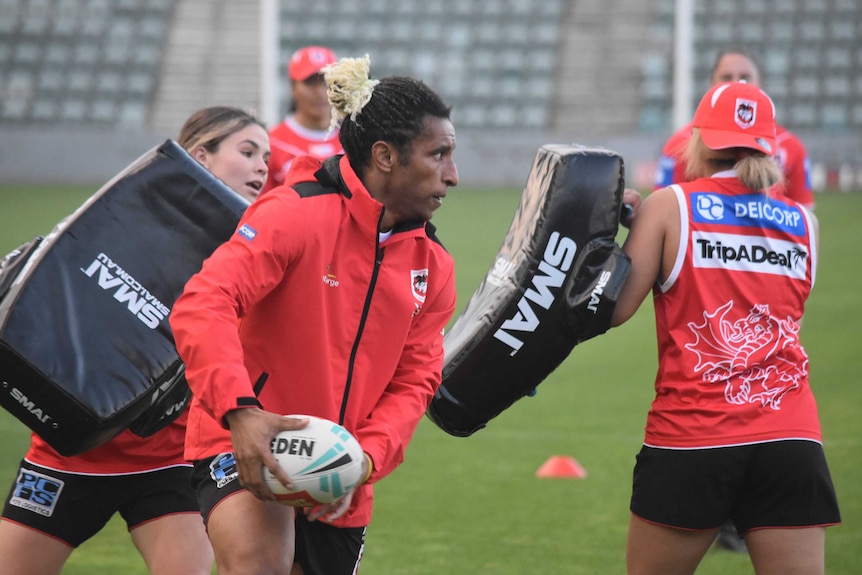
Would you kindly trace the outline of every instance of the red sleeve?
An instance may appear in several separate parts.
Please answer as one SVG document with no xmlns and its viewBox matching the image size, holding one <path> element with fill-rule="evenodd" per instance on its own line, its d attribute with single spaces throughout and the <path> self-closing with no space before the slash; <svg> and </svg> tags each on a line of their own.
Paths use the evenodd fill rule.
<svg viewBox="0 0 862 575">
<path fill-rule="evenodd" d="M 810 167 L 806 151 L 801 141 L 794 135 L 786 131 L 778 135 L 779 143 L 778 159 L 783 171 L 785 179 L 783 190 L 786 196 L 809 208 L 814 208 L 815 200 L 810 185 L 810 177 L 809 173 Z"/>
<path fill-rule="evenodd" d="M 204 263 L 201 270 L 189 280 L 171 312 L 170 322 L 178 352 L 186 366 L 186 378 L 193 393 L 212 417 L 224 424 L 224 417 L 229 410 L 257 405 L 252 383 L 244 365 L 243 354 L 238 332 L 239 321 L 245 310 L 267 294 L 282 278 L 289 259 L 286 249 L 282 249 L 285 213 L 278 208 L 285 195 L 280 194 L 257 201 L 249 208 L 233 236 L 216 250 Z"/>
<path fill-rule="evenodd" d="M 441 381 L 443 360 L 443 330 L 454 312 L 456 297 L 454 268 L 451 264 L 441 290 L 433 302 L 427 302 L 411 328 L 398 365 L 391 381 L 370 415 L 356 432 L 357 438 L 374 463 L 374 471 L 371 477 L 372 482 L 381 479 L 393 471 L 404 460 L 404 452 Z"/>
</svg>

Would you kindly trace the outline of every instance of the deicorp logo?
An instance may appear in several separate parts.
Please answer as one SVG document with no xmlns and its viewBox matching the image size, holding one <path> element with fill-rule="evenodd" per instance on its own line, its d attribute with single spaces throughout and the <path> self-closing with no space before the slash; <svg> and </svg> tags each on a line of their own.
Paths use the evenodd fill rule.
<svg viewBox="0 0 862 575">
<path fill-rule="evenodd" d="M 797 206 L 791 205 L 762 194 L 751 194 L 730 196 L 710 193 L 692 193 L 693 217 L 694 222 L 749 227 L 759 227 L 788 233 L 803 238 L 806 234 L 803 213 Z"/>
<path fill-rule="evenodd" d="M 712 222 L 721 221 L 724 216 L 724 204 L 720 196 L 712 194 L 693 194 L 696 211 L 703 220 Z"/>
</svg>

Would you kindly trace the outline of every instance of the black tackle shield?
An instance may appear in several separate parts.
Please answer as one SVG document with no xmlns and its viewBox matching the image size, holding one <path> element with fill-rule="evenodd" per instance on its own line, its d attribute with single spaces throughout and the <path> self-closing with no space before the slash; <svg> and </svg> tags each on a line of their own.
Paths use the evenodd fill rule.
<svg viewBox="0 0 862 575">
<path fill-rule="evenodd" d="M 517 211 L 491 269 L 444 338 L 445 356 L 441 384 L 426 413 L 445 432 L 457 436 L 470 436 L 519 399 L 529 394 L 568 356 L 575 345 L 609 329 L 612 312 L 631 265 L 615 241 L 621 212 L 624 187 L 624 166 L 622 158 L 610 150 L 568 145 L 542 145 L 536 156 Z"/>
<path fill-rule="evenodd" d="M 150 435 L 177 417 L 189 397 L 183 366 L 175 347 L 167 316 L 188 279 L 199 270 L 204 259 L 231 235 L 249 203 L 205 169 L 172 140 L 144 154 L 106 184 L 44 238 L 38 238 L 6 257 L 0 270 L 0 404 L 63 455 L 75 455 L 107 441 L 128 427 L 140 436 Z"/>
</svg>

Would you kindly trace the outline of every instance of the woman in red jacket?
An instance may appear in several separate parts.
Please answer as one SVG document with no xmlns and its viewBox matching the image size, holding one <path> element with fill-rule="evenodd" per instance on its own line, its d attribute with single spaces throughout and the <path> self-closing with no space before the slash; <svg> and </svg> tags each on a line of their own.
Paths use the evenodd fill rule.
<svg viewBox="0 0 862 575">
<path fill-rule="evenodd" d="M 172 311 L 171 324 L 193 394 L 186 441 L 186 458 L 195 461 L 195 484 L 220 574 L 288 572 L 295 556 L 294 573 L 334 575 L 355 573 L 361 557 L 366 527 L 371 520 L 372 486 L 396 468 L 441 379 L 444 329 L 455 307 L 454 265 L 428 221 L 459 177 L 453 158 L 455 135 L 447 105 L 421 81 L 400 77 L 370 80 L 366 59 L 345 59 L 324 70 L 330 101 L 341 123 L 340 140 L 347 154 L 319 161 L 307 156 L 296 160 L 284 185 L 265 194 L 248 209 L 235 235 L 215 251 L 188 283 Z M 283 416 L 294 413 L 314 415 L 339 422 L 358 439 L 366 455 L 365 483 L 333 504 L 299 512 L 277 503 L 263 480 L 264 466 L 288 487 L 291 483 L 270 452 L 270 440 L 281 430 L 302 428 L 307 421 Z"/>
<path fill-rule="evenodd" d="M 655 398 L 647 417 L 646 436 L 635 466 L 627 554 L 628 573 L 636 575 L 693 573 L 724 521 L 730 520 L 744 537 L 757 575 L 792 573 L 823 574 L 825 527 L 840 522 L 839 510 L 823 450 L 816 404 L 808 380 L 808 358 L 799 341 L 799 323 L 815 277 L 817 261 L 817 219 L 804 205 L 786 198 L 771 198 L 763 192 L 781 180 L 780 169 L 770 156 L 776 151 L 774 108 L 768 96 L 752 84 L 722 83 L 709 90 L 699 104 L 686 157 L 691 181 L 658 190 L 644 200 L 623 248 L 632 260 L 631 272 L 615 309 L 613 324 L 618 326 L 632 316 L 651 289 L 654 294 L 659 360 Z"/>
</svg>

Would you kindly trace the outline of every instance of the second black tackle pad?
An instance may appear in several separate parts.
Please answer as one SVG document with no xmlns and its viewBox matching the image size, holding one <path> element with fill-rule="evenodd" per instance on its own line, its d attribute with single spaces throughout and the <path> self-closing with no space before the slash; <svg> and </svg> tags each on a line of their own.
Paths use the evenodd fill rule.
<svg viewBox="0 0 862 575">
<path fill-rule="evenodd" d="M 167 316 L 188 279 L 199 270 L 203 261 L 233 233 L 249 203 L 209 172 L 170 139 L 139 158 L 99 190 L 44 238 L 8 256 L 0 269 L 0 404 L 63 455 L 75 455 L 107 441 L 128 427 L 143 437 L 153 433 L 177 417 L 189 395 L 182 364 L 175 347 Z"/>
<path fill-rule="evenodd" d="M 429 418 L 450 435 L 469 436 L 525 395 L 529 395 L 570 353 L 577 344 L 608 330 L 617 298 L 630 269 L 630 262 L 616 243 L 624 186 L 624 164 L 622 158 L 611 150 L 570 145 L 544 145 L 538 151 L 515 217 L 489 272 L 444 338 L 445 356 L 441 384 L 427 411 Z"/>
</svg>

